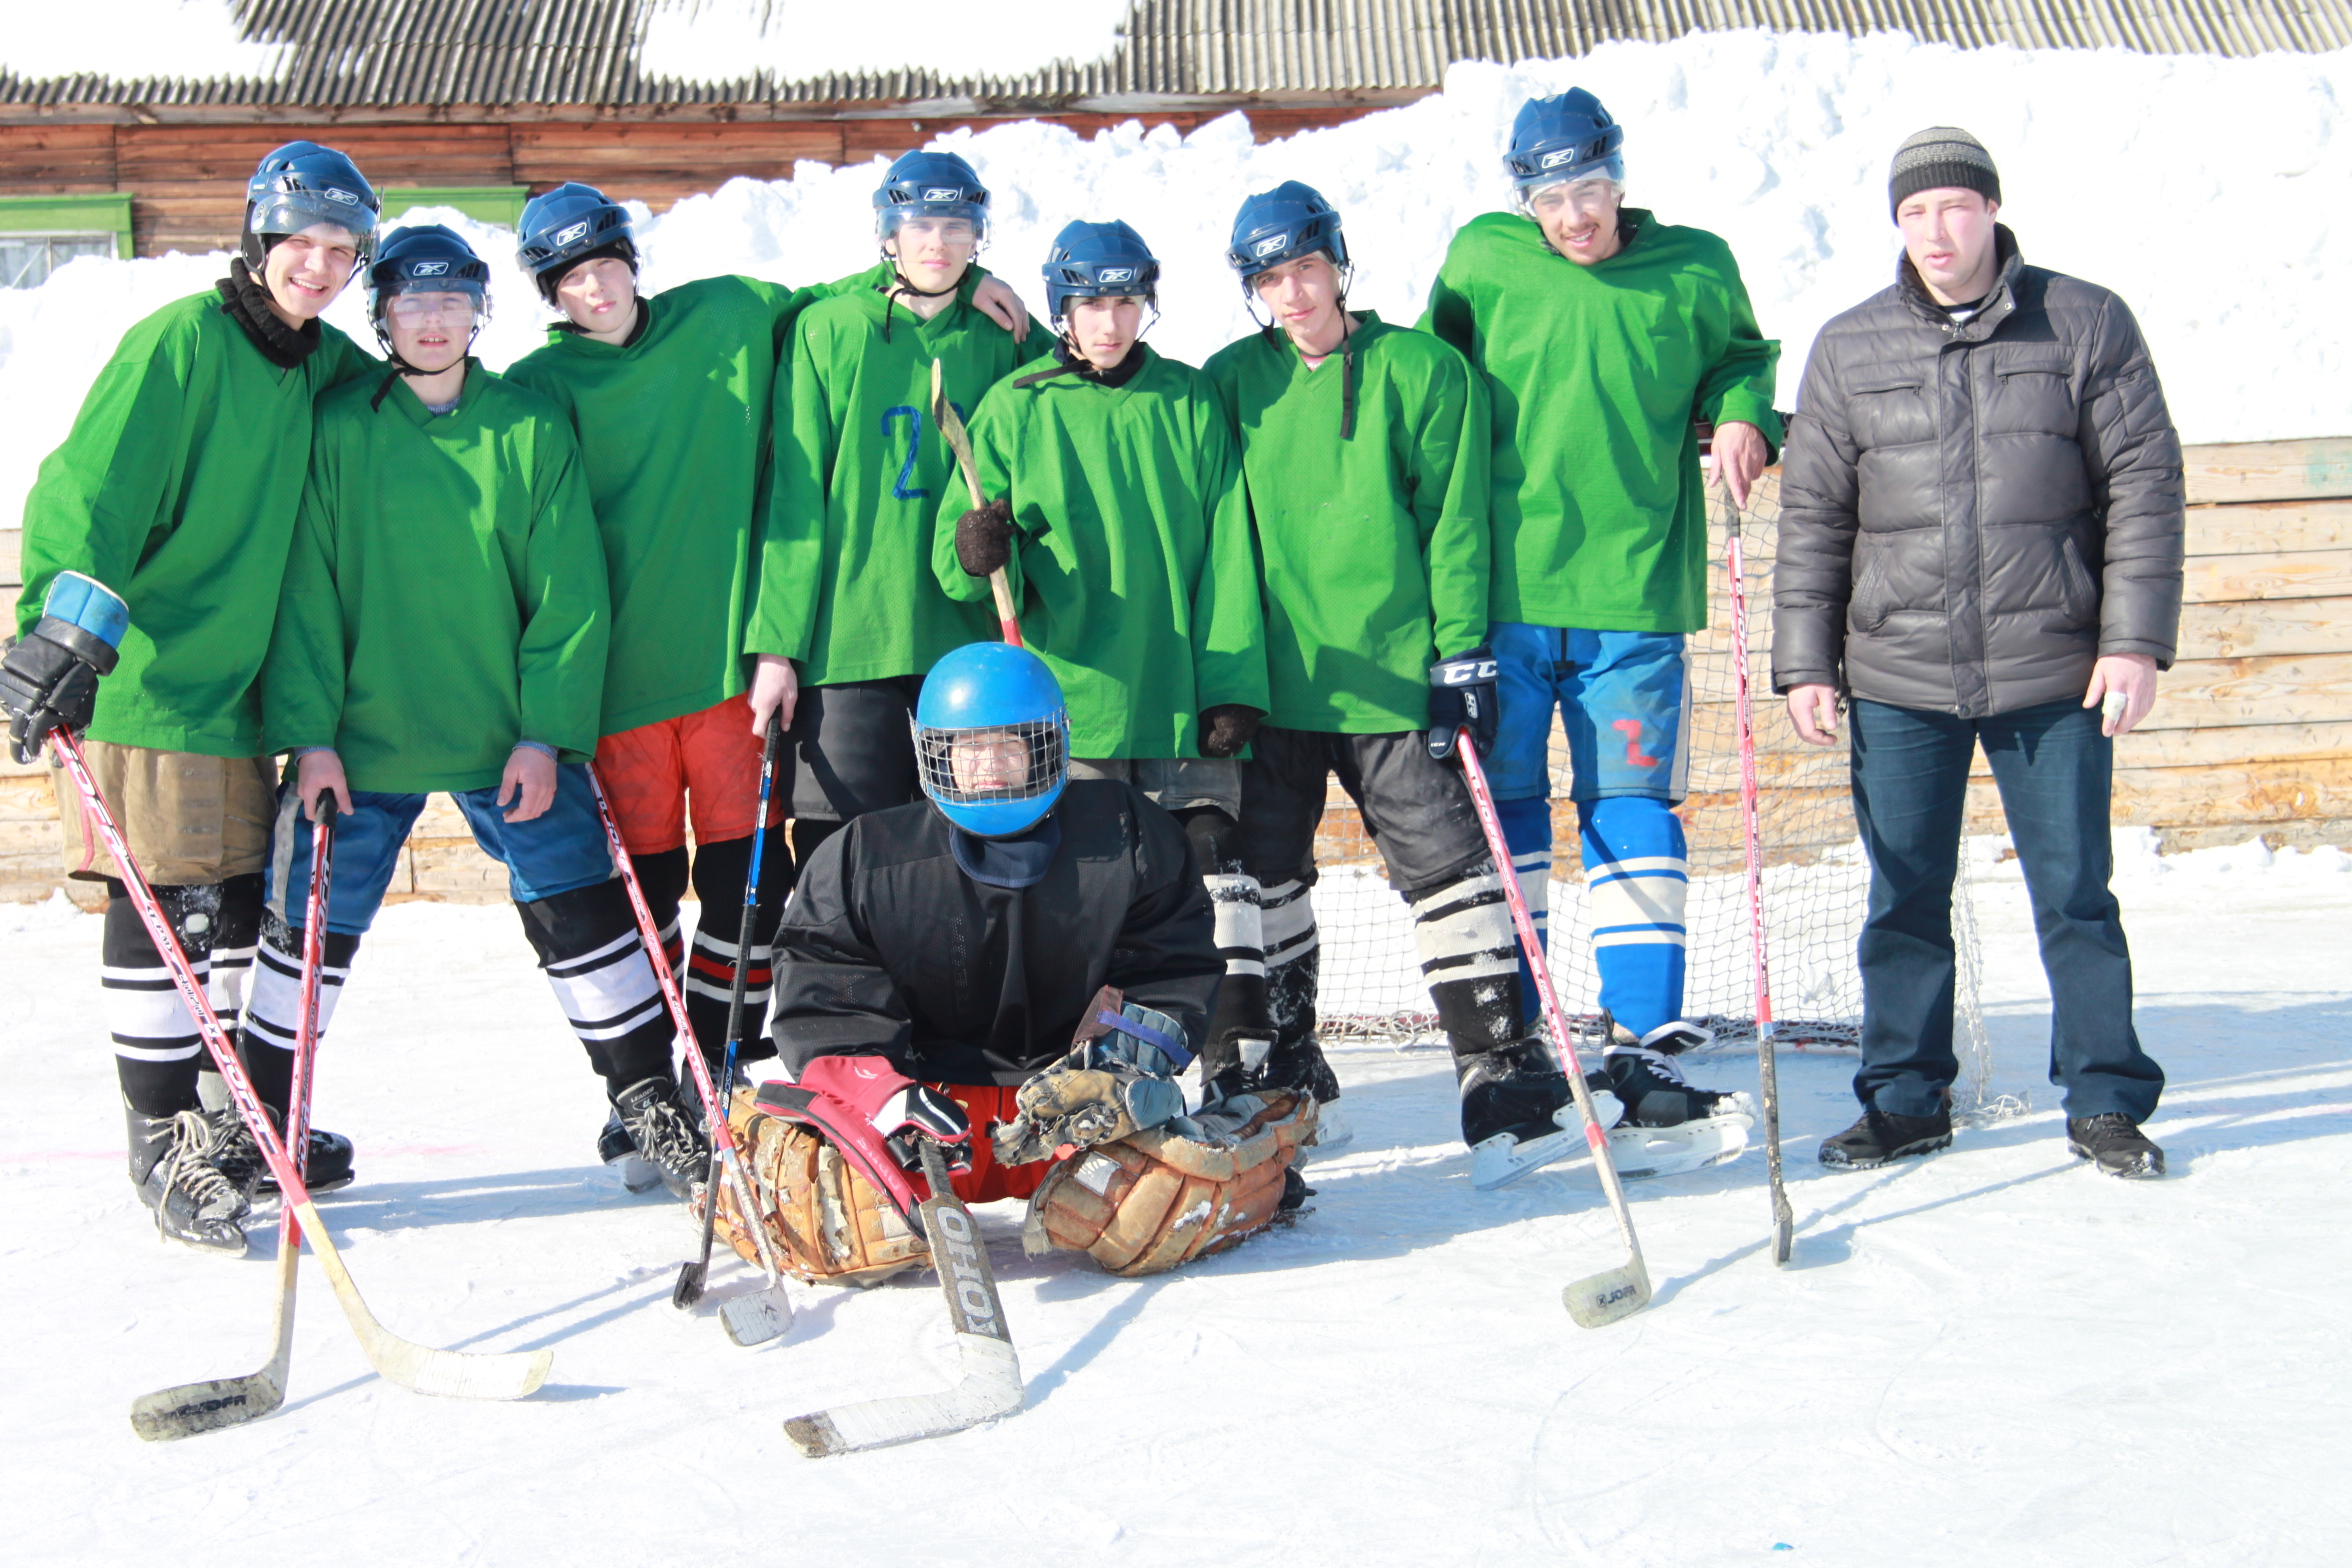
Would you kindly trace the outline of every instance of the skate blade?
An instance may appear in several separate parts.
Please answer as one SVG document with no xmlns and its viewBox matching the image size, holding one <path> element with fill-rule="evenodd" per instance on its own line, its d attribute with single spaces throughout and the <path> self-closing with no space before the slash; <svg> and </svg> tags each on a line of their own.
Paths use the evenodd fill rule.
<svg viewBox="0 0 2352 1568">
<path fill-rule="evenodd" d="M 1730 1114 L 1665 1128 L 1620 1128 L 1610 1134 L 1611 1156 L 1623 1179 L 1643 1179 L 1679 1175 L 1735 1159 L 1747 1148 L 1748 1117 Z"/>
<path fill-rule="evenodd" d="M 618 1176 L 626 1190 L 633 1194 L 641 1194 L 663 1183 L 659 1168 L 636 1152 L 632 1152 L 607 1162 L 607 1167 Z"/>
<path fill-rule="evenodd" d="M 1519 1140 L 1507 1133 L 1496 1135 L 1472 1147 L 1472 1178 L 1474 1189 L 1485 1191 L 1505 1185 L 1546 1164 L 1583 1154 L 1587 1147 L 1581 1115 L 1571 1103 L 1554 1112 L 1553 1121 L 1560 1131 L 1530 1140 Z M 1622 1104 L 1604 1090 L 1592 1093 L 1596 1113 L 1605 1125 L 1622 1115 Z"/>
<path fill-rule="evenodd" d="M 1317 1122 L 1314 1141 L 1298 1150 L 1293 1166 L 1303 1167 L 1313 1160 L 1328 1158 L 1353 1144 L 1356 1134 L 1352 1123 L 1332 1103 L 1317 1107 Z"/>
</svg>

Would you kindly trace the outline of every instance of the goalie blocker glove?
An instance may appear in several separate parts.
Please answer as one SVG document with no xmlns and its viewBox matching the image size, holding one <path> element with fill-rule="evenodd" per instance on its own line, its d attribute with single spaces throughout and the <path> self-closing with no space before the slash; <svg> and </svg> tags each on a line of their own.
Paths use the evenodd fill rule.
<svg viewBox="0 0 2352 1568">
<path fill-rule="evenodd" d="M 1483 646 L 1439 662 L 1430 668 L 1428 748 L 1432 757 L 1442 760 L 1454 755 L 1459 730 L 1466 727 L 1481 758 L 1491 753 L 1498 724 L 1498 664 L 1490 650 Z"/>
<path fill-rule="evenodd" d="M 1167 1015 L 1124 1001 L 1118 989 L 1105 986 L 1096 996 L 1065 1057 L 1028 1080 L 1016 1094 L 1017 1116 L 991 1133 L 995 1159 L 1004 1164 L 1026 1164 L 1076 1148 L 1092 1147 L 1164 1125 L 1185 1112 L 1184 1090 L 1174 1079 L 1194 1060 L 1180 1025 Z"/>
<path fill-rule="evenodd" d="M 0 706 L 9 715 L 11 750 L 18 764 L 33 763 L 51 732 L 62 727 L 75 735 L 87 729 L 94 712 L 98 680 L 117 667 L 120 643 L 128 627 L 127 604 L 103 584 L 77 572 L 61 572 L 48 589 L 41 618 L 23 640 L 11 639 L 0 661 Z"/>
</svg>

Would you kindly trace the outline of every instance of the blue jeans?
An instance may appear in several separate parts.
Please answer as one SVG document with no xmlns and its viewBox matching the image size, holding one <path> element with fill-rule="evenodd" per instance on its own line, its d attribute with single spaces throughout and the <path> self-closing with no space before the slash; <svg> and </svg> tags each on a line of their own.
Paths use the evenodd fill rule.
<svg viewBox="0 0 2352 1568">
<path fill-rule="evenodd" d="M 523 905 L 612 879 L 617 873 L 584 766 L 559 765 L 555 799 L 544 813 L 528 822 L 508 823 L 496 801 L 496 786 L 451 794 L 483 851 L 507 866 L 512 900 Z M 367 932 L 398 870 L 400 852 L 430 796 L 351 790 L 352 811 L 337 819 L 326 925 L 329 932 L 354 936 Z M 313 827 L 289 783 L 282 787 L 265 882 L 269 909 L 297 930 L 305 924 Z"/>
<path fill-rule="evenodd" d="M 2101 734 L 2101 714 L 2069 699 L 1978 720 L 1857 700 L 1851 715 L 1851 776 L 1855 812 L 1872 869 L 1868 913 L 1857 952 L 1864 990 L 1863 1064 L 1853 1083 L 1859 1100 L 1889 1113 L 1916 1117 L 1936 1114 L 1959 1070 L 1952 1043 L 1956 963 L 1950 916 L 1970 763 L 1980 740 L 1992 769 L 2028 888 L 2053 1008 L 2049 1080 L 2063 1087 L 2066 1115 L 2079 1118 L 2118 1112 L 2142 1122 L 2154 1113 L 2163 1085 L 2163 1071 L 2143 1051 L 2133 1025 L 2133 976 L 2118 904 L 2110 890 L 2112 741 Z"/>
<path fill-rule="evenodd" d="M 1685 640 L 1680 634 L 1577 630 L 1498 622 L 1489 626 L 1489 641 L 1498 663 L 1499 725 L 1488 770 L 1506 840 L 1532 917 L 1548 948 L 1548 887 L 1553 853 L 1548 750 L 1554 712 L 1560 713 L 1570 752 L 1570 795 L 1578 804 L 1580 846 L 1592 911 L 1601 1005 L 1638 1037 L 1681 1017 L 1685 971 L 1687 855 L 1681 822 L 1669 808 L 1685 794 L 1688 685 Z M 1523 960 L 1522 991 L 1525 1021 L 1532 1022 L 1540 1003 Z"/>
</svg>

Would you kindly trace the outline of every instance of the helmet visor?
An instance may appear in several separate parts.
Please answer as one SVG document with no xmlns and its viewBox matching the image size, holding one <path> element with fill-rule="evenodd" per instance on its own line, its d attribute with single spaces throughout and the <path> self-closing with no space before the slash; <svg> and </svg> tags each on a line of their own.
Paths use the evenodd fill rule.
<svg viewBox="0 0 2352 1568">
<path fill-rule="evenodd" d="M 352 234 L 363 254 L 369 249 L 377 230 L 377 213 L 354 193 L 334 188 L 271 191 L 255 203 L 248 224 L 255 235 L 287 235 L 300 233 L 316 224 L 337 226 Z"/>
<path fill-rule="evenodd" d="M 1520 178 L 1514 183 L 1522 209 L 1535 211 L 1539 196 L 1565 191 L 1579 193 L 1573 198 L 1581 204 L 1605 202 L 1621 192 L 1626 178 L 1622 155 L 1613 153 L 1606 157 L 1574 165 L 1565 165 Z M 1553 201 L 1572 199 L 1553 194 Z"/>
<path fill-rule="evenodd" d="M 951 244 L 979 245 L 987 239 L 986 208 L 974 203 L 958 202 L 917 202 L 884 207 L 877 215 L 878 234 L 886 240 L 904 233 L 910 239 L 936 238 Z"/>
<path fill-rule="evenodd" d="M 470 332 L 478 321 L 488 318 L 487 296 L 479 284 L 435 279 L 414 280 L 385 299 L 382 312 L 392 322 L 408 329 L 436 323 L 453 332 Z"/>
<path fill-rule="evenodd" d="M 924 791 L 943 805 L 962 806 L 1015 803 L 1034 800 L 1058 790 L 1066 771 L 1066 720 L 1058 713 L 1048 718 L 1006 725 L 965 728 L 919 728 L 918 757 Z"/>
</svg>

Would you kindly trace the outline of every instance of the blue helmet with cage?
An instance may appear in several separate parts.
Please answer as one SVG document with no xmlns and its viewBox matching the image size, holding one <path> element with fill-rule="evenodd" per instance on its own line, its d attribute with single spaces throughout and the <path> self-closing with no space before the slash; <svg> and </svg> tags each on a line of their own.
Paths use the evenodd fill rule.
<svg viewBox="0 0 2352 1568">
<path fill-rule="evenodd" d="M 1004 642 L 981 642 L 957 648 L 938 660 L 926 677 L 913 721 L 921 787 L 951 824 L 981 838 L 999 838 L 1027 831 L 1048 814 L 1066 784 L 1070 730 L 1061 689 L 1050 669 L 1036 654 Z M 1022 748 L 1017 759 L 1007 754 L 1015 742 Z"/>
<path fill-rule="evenodd" d="M 1243 201 L 1234 221 L 1227 259 L 1248 293 L 1253 279 L 1267 270 L 1321 250 L 1329 256 L 1334 267 L 1343 270 L 1349 265 L 1340 214 L 1319 192 L 1299 181 L 1287 181 L 1270 191 L 1251 195 Z"/>
<path fill-rule="evenodd" d="M 321 223 L 341 227 L 355 236 L 361 262 L 371 254 L 382 208 L 379 197 L 348 156 L 309 140 L 280 145 L 262 158 L 249 180 L 238 252 L 250 269 L 260 272 L 275 241 Z"/>
<path fill-rule="evenodd" d="M 517 263 L 532 276 L 542 296 L 552 305 L 562 278 L 580 262 L 610 255 L 636 269 L 638 258 L 632 220 L 626 209 L 593 187 L 579 182 L 567 182 L 528 200 L 518 225 Z"/>
<path fill-rule="evenodd" d="M 442 224 L 407 226 L 391 232 L 368 270 L 365 301 L 369 319 L 382 345 L 397 365 L 401 363 L 391 344 L 385 317 L 391 301 L 403 293 L 457 293 L 471 297 L 475 309 L 468 343 L 487 320 L 489 268 L 460 234 Z"/>
<path fill-rule="evenodd" d="M 878 238 L 888 239 L 908 217 L 919 215 L 960 218 L 973 224 L 975 242 L 986 240 L 989 193 L 968 161 L 952 153 L 917 151 L 905 154 L 892 163 L 873 197 Z"/>
<path fill-rule="evenodd" d="M 1107 222 L 1073 221 L 1060 232 L 1043 271 L 1050 320 L 1059 322 L 1067 300 L 1135 294 L 1155 301 L 1160 265 L 1138 232 L 1122 220 Z"/>
<path fill-rule="evenodd" d="M 1557 96 L 1528 100 L 1515 117 L 1505 164 L 1522 199 L 1535 189 L 1601 173 L 1620 183 L 1625 178 L 1621 152 L 1625 133 L 1591 92 L 1577 88 Z"/>
</svg>

